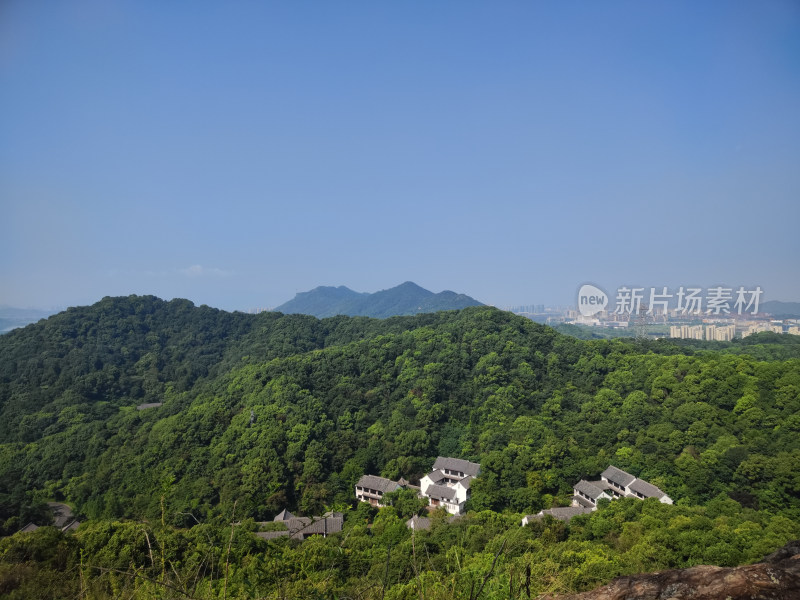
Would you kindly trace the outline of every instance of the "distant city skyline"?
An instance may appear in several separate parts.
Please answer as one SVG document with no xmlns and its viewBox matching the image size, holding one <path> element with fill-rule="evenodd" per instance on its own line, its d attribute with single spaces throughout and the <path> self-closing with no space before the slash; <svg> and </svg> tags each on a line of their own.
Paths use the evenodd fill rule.
<svg viewBox="0 0 800 600">
<path fill-rule="evenodd" d="M 578 286 L 591 281 L 611 293 L 621 286 L 761 286 L 764 300 L 800 301 L 800 235 L 800 4 L 788 0 L 771 2 L 571 3 L 478 3 L 328 4 L 223 4 L 201 0 L 190 5 L 86 0 L 47 4 L 8 0 L 0 11 L 0 216 L 0 305 L 49 308 L 91 304 L 108 295 L 151 294 L 235 311 L 277 305 L 322 284 L 372 293 L 410 280 L 433 292 L 451 290 L 499 307 L 525 304 L 574 305 Z"/>
</svg>

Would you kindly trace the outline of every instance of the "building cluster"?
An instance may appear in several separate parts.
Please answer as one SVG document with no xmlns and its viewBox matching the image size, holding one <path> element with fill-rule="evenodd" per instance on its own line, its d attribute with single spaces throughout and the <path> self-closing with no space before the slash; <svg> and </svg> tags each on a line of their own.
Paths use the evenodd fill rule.
<svg viewBox="0 0 800 600">
<path fill-rule="evenodd" d="M 428 500 L 430 506 L 443 508 L 452 515 L 462 515 L 466 502 L 470 496 L 470 486 L 473 479 L 479 474 L 480 465 L 466 460 L 439 456 L 434 463 L 432 470 L 420 480 L 420 487 L 413 486 L 404 480 L 396 481 L 372 475 L 365 475 L 360 478 L 355 487 L 355 494 L 358 501 L 368 502 L 374 506 L 383 506 L 383 495 L 403 488 L 418 490 L 418 495 Z"/>
<path fill-rule="evenodd" d="M 576 515 L 589 513 L 597 509 L 598 502 L 603 499 L 612 500 L 625 497 L 643 500 L 649 498 L 654 498 L 665 504 L 673 504 L 672 499 L 656 486 L 642 479 L 636 477 L 612 465 L 601 473 L 600 480 L 596 481 L 581 480 L 573 486 L 573 499 L 570 507 L 562 507 L 549 509 L 541 511 L 535 515 L 528 515 L 523 518 L 522 525 L 527 525 L 530 521 L 549 515 L 559 520 L 568 521 Z"/>
<path fill-rule="evenodd" d="M 723 326 L 710 324 L 705 326 L 705 331 L 703 325 L 680 325 L 670 326 L 670 338 L 716 341 L 733 341 L 736 331 L 735 325 L 727 325 Z"/>
<path fill-rule="evenodd" d="M 763 332 L 783 333 L 783 325 L 769 322 L 760 322 L 750 325 L 747 329 L 742 332 L 742 337 L 746 337 L 752 335 Z M 788 333 L 792 333 L 791 329 Z"/>
<path fill-rule="evenodd" d="M 430 508 L 443 507 L 450 515 L 447 520 L 451 522 L 463 515 L 465 504 L 470 495 L 470 484 L 480 471 L 480 465 L 466 460 L 439 456 L 434 463 L 432 470 L 420 480 L 420 486 L 414 486 L 402 479 L 398 481 L 367 474 L 361 477 L 354 488 L 357 500 L 378 507 L 384 506 L 384 495 L 407 488 L 416 491 L 420 498 L 427 498 Z M 625 497 L 641 499 L 654 498 L 664 504 L 673 504 L 672 499 L 655 485 L 634 476 L 612 465 L 602 472 L 598 481 L 579 480 L 573 487 L 572 506 L 547 509 L 521 519 L 523 526 L 535 519 L 542 519 L 546 514 L 565 522 L 578 515 L 595 511 L 600 500 L 612 500 Z M 264 539 L 288 538 L 302 540 L 314 535 L 326 536 L 342 531 L 344 518 L 341 512 L 330 512 L 318 517 L 297 517 L 284 509 L 269 523 L 260 523 L 271 526 L 271 531 L 260 531 L 255 534 Z M 407 527 L 417 530 L 429 529 L 431 525 L 430 517 L 414 516 L 406 522 Z"/>
<path fill-rule="evenodd" d="M 717 324 L 697 325 L 670 325 L 670 337 L 675 338 L 714 341 L 732 341 L 737 333 L 737 324 L 721 325 Z M 739 323 L 739 330 L 742 338 L 762 332 L 787 333 L 793 335 L 800 335 L 800 326 L 790 324 L 784 331 L 784 323 L 780 321 L 752 321 L 750 322 Z"/>
</svg>

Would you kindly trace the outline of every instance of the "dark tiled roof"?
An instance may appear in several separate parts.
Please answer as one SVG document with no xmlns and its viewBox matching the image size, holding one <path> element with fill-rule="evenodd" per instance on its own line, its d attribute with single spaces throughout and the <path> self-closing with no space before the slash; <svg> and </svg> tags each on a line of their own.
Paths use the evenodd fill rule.
<svg viewBox="0 0 800 600">
<path fill-rule="evenodd" d="M 628 486 L 633 492 L 638 492 L 648 498 L 660 498 L 666 495 L 659 488 L 641 479 L 636 479 Z"/>
<path fill-rule="evenodd" d="M 410 519 L 406 521 L 406 527 L 419 530 L 426 529 L 430 529 L 431 523 L 431 519 L 428 517 L 415 516 Z M 460 517 L 456 515 L 452 515 L 447 518 L 447 522 L 451 523 L 460 518 Z"/>
<path fill-rule="evenodd" d="M 163 405 L 163 402 L 158 402 L 154 403 L 146 403 L 138 405 L 136 408 L 138 411 L 159 407 Z"/>
<path fill-rule="evenodd" d="M 600 476 L 610 480 L 611 480 L 625 487 L 632 483 L 636 478 L 628 473 L 613 466 L 609 466 Z"/>
<path fill-rule="evenodd" d="M 256 532 L 256 536 L 260 537 L 260 538 L 268 540 L 275 539 L 282 537 L 289 537 L 289 530 L 282 530 L 280 531 L 274 531 Z"/>
<path fill-rule="evenodd" d="M 294 515 L 284 508 L 280 513 L 274 517 L 273 521 L 277 522 L 278 521 L 285 521 L 295 517 L 294 516 Z"/>
<path fill-rule="evenodd" d="M 344 520 L 343 514 L 338 512 L 328 513 L 323 517 L 297 517 L 293 516 L 287 511 L 281 511 L 289 515 L 285 520 L 279 521 L 285 524 L 286 530 L 268 531 L 257 532 L 256 535 L 264 539 L 275 539 L 281 537 L 290 537 L 294 539 L 303 539 L 307 536 L 316 534 L 325 535 L 341 532 Z"/>
<path fill-rule="evenodd" d="M 60 529 L 63 532 L 71 531 L 76 529 L 80 526 L 80 522 L 76 520 L 74 520 Z"/>
<path fill-rule="evenodd" d="M 427 488 L 425 494 L 430 497 L 437 499 L 445 499 L 452 500 L 456 498 L 456 494 L 455 490 L 449 487 L 432 484 Z"/>
<path fill-rule="evenodd" d="M 20 528 L 19 532 L 24 533 L 31 532 L 36 530 L 40 527 L 33 523 L 29 523 L 21 529 Z"/>
<path fill-rule="evenodd" d="M 578 503 L 579 504 L 583 507 L 591 509 L 595 507 L 590 501 L 582 497 L 576 495 L 574 496 L 573 497 L 573 501 Z"/>
<path fill-rule="evenodd" d="M 55 527 L 61 528 L 70 523 L 74 520 L 74 516 L 71 507 L 65 504 L 56 502 L 48 502 L 47 504 L 53 515 Z"/>
<path fill-rule="evenodd" d="M 463 488 L 468 489 L 470 488 L 471 482 L 474 478 L 472 476 L 468 476 L 464 478 L 457 482 L 457 485 L 461 485 Z"/>
<path fill-rule="evenodd" d="M 383 493 L 388 493 L 402 488 L 397 482 L 384 478 L 372 475 L 363 475 L 359 480 L 356 485 L 360 487 L 377 490 Z"/>
<path fill-rule="evenodd" d="M 590 484 L 603 491 L 607 491 L 615 489 L 608 482 L 601 480 L 595 481 L 589 481 Z"/>
<path fill-rule="evenodd" d="M 294 538 L 301 538 L 308 535 L 339 533 L 342 529 L 343 521 L 343 517 L 294 517 L 286 522 L 289 533 Z"/>
<path fill-rule="evenodd" d="M 440 470 L 449 469 L 447 470 L 462 472 L 466 475 L 477 476 L 480 469 L 480 465 L 466 460 L 446 457 L 438 457 L 433 466 L 434 470 L 438 469 Z"/>
<path fill-rule="evenodd" d="M 580 506 L 582 507 L 561 507 L 553 508 L 542 511 L 537 517 L 548 515 L 552 516 L 553 518 L 567 522 L 573 517 L 582 514 L 587 514 L 592 512 L 591 508 Z"/>
<path fill-rule="evenodd" d="M 446 478 L 446 476 L 440 469 L 435 469 L 430 473 L 426 476 L 433 482 L 436 483 Z"/>
<path fill-rule="evenodd" d="M 430 529 L 431 523 L 430 518 L 426 517 L 420 517 L 416 515 L 406 521 L 406 526 L 409 528 L 419 530 L 425 530 Z"/>
<path fill-rule="evenodd" d="M 575 490 L 582 492 L 591 498 L 596 500 L 603 492 L 603 488 L 598 486 L 595 482 L 590 482 L 583 480 L 581 480 L 573 486 Z"/>
</svg>

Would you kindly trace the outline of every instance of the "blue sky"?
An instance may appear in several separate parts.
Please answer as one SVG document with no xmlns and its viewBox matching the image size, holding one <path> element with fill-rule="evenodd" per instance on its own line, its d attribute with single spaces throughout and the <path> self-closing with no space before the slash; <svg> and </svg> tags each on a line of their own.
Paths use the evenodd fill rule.
<svg viewBox="0 0 800 600">
<path fill-rule="evenodd" d="M 106 1 L 34 2 L 7 0 L 0 8 L 0 304 L 43 307 L 89 304 L 107 295 L 152 294 L 230 309 L 274 306 L 318 285 L 343 285 L 369 293 L 411 280 L 433 291 L 452 289 L 496 305 L 571 303 L 579 285 L 590 280 L 611 291 L 618 285 L 761 285 L 767 299 L 800 300 L 800 4 L 792 1 L 750 2 L 206 2 Z"/>
</svg>

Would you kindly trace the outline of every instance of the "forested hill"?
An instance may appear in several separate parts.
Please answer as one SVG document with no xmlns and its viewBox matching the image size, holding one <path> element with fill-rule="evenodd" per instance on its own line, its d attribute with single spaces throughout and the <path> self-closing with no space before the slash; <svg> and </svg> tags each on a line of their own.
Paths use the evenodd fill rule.
<svg viewBox="0 0 800 600">
<path fill-rule="evenodd" d="M 177 299 L 167 302 L 152 296 L 105 297 L 93 306 L 71 308 L 50 318 L 0 336 L 0 441 L 37 439 L 41 431 L 31 428 L 30 414 L 45 409 L 52 415 L 65 406 L 82 404 L 95 405 L 92 410 L 113 410 L 117 407 L 161 401 L 168 389 L 177 393 L 190 390 L 198 380 L 212 378 L 244 363 L 263 363 L 273 359 L 347 343 L 383 333 L 400 332 L 455 318 L 451 315 L 426 315 L 412 320 L 400 317 L 383 321 L 373 319 L 338 317 L 322 320 L 303 315 L 287 315 L 271 312 L 257 314 L 230 313 L 205 306 L 196 307 L 188 300 Z"/>
<path fill-rule="evenodd" d="M 153 490 L 172 477 L 175 509 L 202 506 L 208 512 L 239 497 L 242 510 L 262 518 L 286 505 L 307 512 L 350 499 L 353 483 L 364 471 L 414 479 L 423 474 L 438 453 L 480 460 L 485 469 L 472 497 L 474 507 L 529 511 L 547 506 L 550 497 L 568 493 L 576 479 L 597 474 L 611 462 L 645 477 L 677 498 L 697 503 L 725 491 L 747 505 L 798 506 L 798 489 L 790 472 L 778 476 L 788 463 L 800 464 L 799 360 L 762 363 L 746 356 L 682 355 L 674 345 L 654 343 L 646 349 L 631 342 L 574 340 L 523 318 L 487 307 L 381 320 L 341 317 L 323 320 L 303 316 L 231 314 L 179 300 L 165 302 L 152 297 L 107 298 L 91 307 L 73 309 L 0 338 L 0 439 L 4 455 L 0 476 L 6 519 L 24 508 L 26 494 L 46 488 L 75 502 L 88 516 L 132 516 L 152 514 Z M 133 408 L 143 402 L 164 402 L 163 407 L 143 412 Z"/>
<path fill-rule="evenodd" d="M 455 310 L 483 304 L 468 296 L 450 291 L 434 293 L 419 286 L 412 282 L 406 282 L 395 287 L 370 294 L 356 292 L 344 286 L 335 287 L 321 286 L 307 292 L 298 293 L 295 298 L 276 308 L 278 312 L 306 314 L 323 318 L 337 315 L 360 316 L 383 318 L 394 316 L 423 314 L 445 310 Z"/>
<path fill-rule="evenodd" d="M 0 337 L 0 533 L 13 533 L 28 521 L 47 522 L 46 501 L 67 501 L 87 524 L 72 539 L 36 532 L 43 548 L 62 548 L 69 561 L 38 564 L 29 581 L 59 581 L 58 564 L 67 565 L 76 596 L 80 593 L 79 553 L 123 574 L 96 576 L 113 598 L 115 586 L 132 586 L 125 570 L 146 569 L 151 581 L 166 581 L 144 539 L 169 540 L 175 586 L 208 585 L 208 597 L 220 596 L 219 576 L 199 575 L 195 547 L 220 570 L 228 563 L 217 546 L 230 543 L 223 527 L 229 518 L 267 520 L 283 508 L 313 516 L 335 507 L 348 513 L 348 531 L 341 540 L 357 540 L 357 551 L 334 539 L 303 543 L 309 556 L 284 544 L 269 552 L 244 530 L 237 534 L 230 572 L 243 598 L 297 585 L 295 597 L 355 596 L 366 576 L 398 584 L 385 598 L 417 597 L 419 581 L 439 582 L 442 598 L 451 584 L 472 598 L 470 578 L 479 582 L 490 569 L 493 552 L 506 551 L 493 597 L 500 598 L 528 564 L 541 571 L 534 589 L 581 589 L 620 574 L 710 562 L 729 566 L 756 559 L 800 533 L 800 359 L 771 360 L 656 342 L 575 339 L 521 317 L 486 307 L 382 320 L 341 316 L 323 320 L 301 315 L 227 313 L 185 301 L 135 297 L 105 299 L 91 307 L 76 308 Z M 384 509 L 376 518 L 367 506 L 354 507 L 353 485 L 364 472 L 414 481 L 427 472 L 438 454 L 480 461 L 482 473 L 472 484 L 469 520 L 416 540 L 432 558 L 416 581 L 410 565 L 414 541 L 403 524 L 405 508 Z M 610 463 L 658 486 L 676 501 L 676 506 L 621 500 L 573 523 L 519 530 L 520 515 L 568 503 L 574 482 L 596 478 Z M 0 543 L 0 586 L 24 558 L 32 546 L 16 536 Z M 329 565 L 318 582 L 305 564 Z M 766 356 L 777 355 L 767 343 L 752 345 Z M 164 404 L 143 411 L 135 407 L 147 402 Z"/>
</svg>

